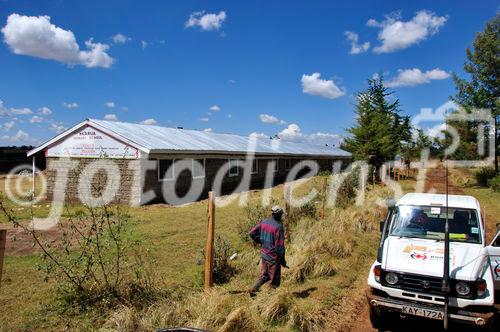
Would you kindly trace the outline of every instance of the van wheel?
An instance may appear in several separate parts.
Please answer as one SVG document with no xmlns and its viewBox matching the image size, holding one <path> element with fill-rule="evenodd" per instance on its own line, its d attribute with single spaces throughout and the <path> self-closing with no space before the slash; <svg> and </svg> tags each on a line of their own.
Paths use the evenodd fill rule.
<svg viewBox="0 0 500 332">
<path fill-rule="evenodd" d="M 370 307 L 370 320 L 373 327 L 374 328 L 380 331 L 384 331 L 389 327 L 387 323 L 391 320 L 388 317 L 389 313 L 383 310 Z"/>
<path fill-rule="evenodd" d="M 500 315 L 496 314 L 491 319 L 488 324 L 484 327 L 483 331 L 488 332 L 493 332 L 498 331 L 499 327 L 500 329 L 499 322 L 499 316 Z"/>
</svg>

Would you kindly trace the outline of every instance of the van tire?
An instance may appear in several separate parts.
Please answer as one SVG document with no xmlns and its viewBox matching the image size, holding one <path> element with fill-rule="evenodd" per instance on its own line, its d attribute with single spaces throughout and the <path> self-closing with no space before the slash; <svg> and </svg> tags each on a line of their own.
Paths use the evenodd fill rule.
<svg viewBox="0 0 500 332">
<path fill-rule="evenodd" d="M 499 327 L 499 314 L 495 314 L 484 328 L 483 331 L 488 332 L 493 332 L 498 331 Z"/>
<path fill-rule="evenodd" d="M 370 320 L 373 327 L 374 328 L 380 331 L 383 331 L 387 329 L 389 320 L 388 321 L 387 317 L 389 313 L 383 310 L 370 307 Z"/>
</svg>

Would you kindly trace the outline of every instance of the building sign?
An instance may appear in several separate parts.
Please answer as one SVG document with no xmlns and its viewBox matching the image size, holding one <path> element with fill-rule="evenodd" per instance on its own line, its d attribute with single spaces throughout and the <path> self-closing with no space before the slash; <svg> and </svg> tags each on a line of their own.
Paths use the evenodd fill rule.
<svg viewBox="0 0 500 332">
<path fill-rule="evenodd" d="M 46 152 L 46 157 L 70 157 L 93 158 L 114 158 L 137 159 L 139 156 L 139 150 L 127 144 L 115 139 L 104 133 L 92 127 L 88 126 L 67 137 L 62 141 L 48 148 Z"/>
</svg>

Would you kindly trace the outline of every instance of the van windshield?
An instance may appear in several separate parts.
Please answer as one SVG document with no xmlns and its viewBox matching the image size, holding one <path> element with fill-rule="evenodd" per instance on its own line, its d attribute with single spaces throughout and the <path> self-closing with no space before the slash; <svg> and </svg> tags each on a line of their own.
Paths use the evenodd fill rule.
<svg viewBox="0 0 500 332">
<path fill-rule="evenodd" d="M 405 205 L 397 207 L 396 212 L 393 216 L 390 231 L 390 235 L 404 237 L 413 237 L 427 239 L 443 240 L 444 236 L 446 215 L 446 208 L 441 206 L 416 206 Z M 448 210 L 450 241 L 476 243 L 481 243 L 481 238 L 479 222 L 477 212 L 471 209 L 455 208 L 449 207 Z"/>
</svg>

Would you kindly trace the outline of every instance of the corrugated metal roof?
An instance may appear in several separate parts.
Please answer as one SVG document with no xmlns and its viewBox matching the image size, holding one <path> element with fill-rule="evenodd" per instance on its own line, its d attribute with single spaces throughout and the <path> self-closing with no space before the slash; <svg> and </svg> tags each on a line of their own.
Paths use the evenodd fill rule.
<svg viewBox="0 0 500 332">
<path fill-rule="evenodd" d="M 284 140 L 256 138 L 252 146 L 252 137 L 217 133 L 140 124 L 90 119 L 84 122 L 117 135 L 126 141 L 135 145 L 142 150 L 148 153 L 172 152 L 215 153 L 226 153 L 245 154 L 250 151 L 259 154 L 276 154 L 310 156 L 351 157 L 350 153 L 335 147 L 294 142 Z M 29 156 L 54 143 L 53 141 L 62 139 L 61 134 L 52 140 L 29 152 Z M 74 130 L 69 130 L 62 135 L 66 136 Z M 82 123 L 72 128 L 80 128 Z"/>
</svg>

